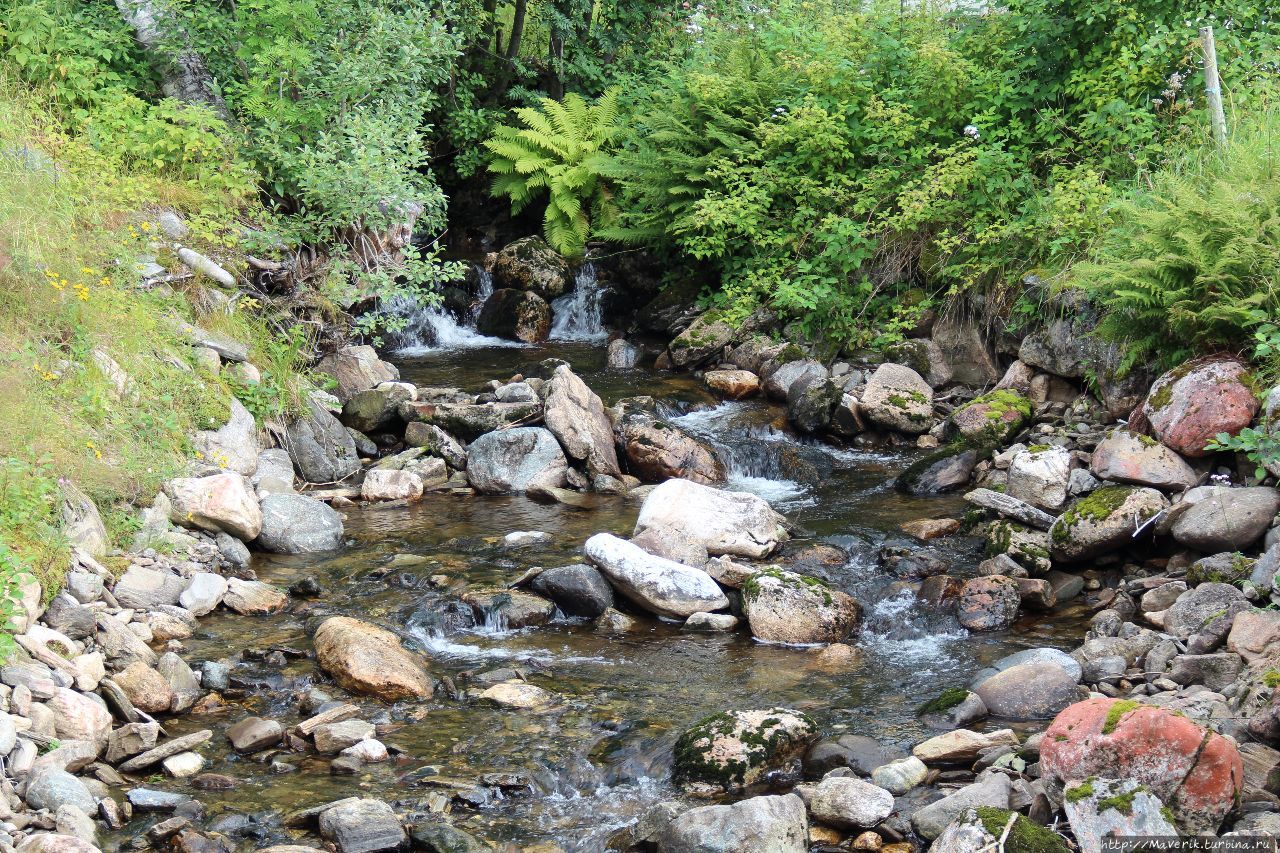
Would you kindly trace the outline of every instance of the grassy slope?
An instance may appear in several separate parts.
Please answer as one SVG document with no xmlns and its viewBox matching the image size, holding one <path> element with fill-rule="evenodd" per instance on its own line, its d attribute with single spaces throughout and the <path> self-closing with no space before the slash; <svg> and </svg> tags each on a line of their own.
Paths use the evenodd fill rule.
<svg viewBox="0 0 1280 853">
<path fill-rule="evenodd" d="M 0 573 L 32 569 L 52 594 L 65 570 L 67 545 L 59 534 L 60 478 L 68 478 L 95 499 L 117 544 L 127 541 L 135 523 L 134 506 L 148 504 L 164 479 L 181 471 L 190 458 L 189 434 L 225 422 L 233 389 L 227 379 L 198 372 L 189 346 L 176 338 L 168 320 L 178 315 L 249 342 L 253 360 L 269 372 L 267 387 L 256 392 L 259 397 L 279 397 L 278 388 L 296 381 L 297 351 L 280 343 L 247 305 L 208 297 L 211 282 L 189 280 L 168 293 L 137 289 L 136 260 L 150 254 L 174 271 L 179 268 L 153 222 L 157 209 L 166 206 L 201 222 L 201 213 L 222 212 L 226 222 L 197 229 L 193 245 L 230 255 L 232 213 L 251 214 L 242 200 L 204 192 L 191 184 L 135 168 L 127 173 L 78 139 L 67 136 L 26 94 L 0 84 L 0 210 L 0 388 L 4 389 L 0 421 Z M 101 356 L 107 355 L 128 375 L 128 386 L 122 390 Z M 196 312 L 192 305 L 224 302 L 219 310 Z"/>
</svg>

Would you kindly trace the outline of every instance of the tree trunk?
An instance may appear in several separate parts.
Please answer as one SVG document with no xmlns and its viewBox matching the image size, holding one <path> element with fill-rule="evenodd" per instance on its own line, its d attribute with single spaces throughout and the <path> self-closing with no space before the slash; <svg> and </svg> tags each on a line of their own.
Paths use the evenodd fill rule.
<svg viewBox="0 0 1280 853">
<path fill-rule="evenodd" d="M 513 60 L 517 57 L 521 44 L 527 12 L 528 0 L 516 0 L 512 23 L 511 35 L 506 48 L 505 55 L 508 60 Z"/>
<path fill-rule="evenodd" d="M 162 89 L 165 95 L 186 103 L 208 106 L 223 120 L 229 120 L 229 114 L 225 103 L 216 90 L 213 80 L 201 57 L 189 43 L 185 31 L 173 26 L 162 0 L 115 0 L 116 6 L 126 23 L 132 28 L 136 39 L 160 72 Z"/>
</svg>

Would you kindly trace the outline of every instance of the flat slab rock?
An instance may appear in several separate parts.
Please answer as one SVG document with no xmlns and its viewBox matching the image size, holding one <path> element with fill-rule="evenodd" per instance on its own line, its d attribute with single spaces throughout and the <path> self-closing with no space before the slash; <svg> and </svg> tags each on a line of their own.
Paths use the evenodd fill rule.
<svg viewBox="0 0 1280 853">
<path fill-rule="evenodd" d="M 397 850 L 407 842 L 407 835 L 398 817 L 388 804 L 375 799 L 361 799 L 341 803 L 319 814 L 319 823 L 322 836 L 336 844 L 340 853 L 374 853 L 378 851 Z"/>
</svg>

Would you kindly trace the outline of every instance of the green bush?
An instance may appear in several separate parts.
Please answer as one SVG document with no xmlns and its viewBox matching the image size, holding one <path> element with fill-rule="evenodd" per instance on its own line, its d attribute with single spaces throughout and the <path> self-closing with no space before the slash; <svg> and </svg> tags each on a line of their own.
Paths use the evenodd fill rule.
<svg viewBox="0 0 1280 853">
<path fill-rule="evenodd" d="M 1149 186 L 1119 201 L 1111 212 L 1112 227 L 1100 241 L 1093 259 L 1070 270 L 1070 281 L 1106 310 L 1097 332 L 1126 346 L 1126 364 L 1146 363 L 1169 367 L 1195 354 L 1223 350 L 1239 350 L 1255 342 L 1263 360 L 1274 360 L 1273 346 L 1255 337 L 1260 325 L 1280 318 L 1280 141 L 1280 122 L 1269 116 L 1257 123 L 1238 128 L 1222 152 L 1208 145 L 1171 168 L 1152 174 Z"/>
<path fill-rule="evenodd" d="M 561 102 L 543 98 L 539 109 L 523 108 L 514 112 L 523 127 L 499 126 L 484 146 L 493 154 L 488 169 L 494 174 L 493 195 L 509 197 L 514 214 L 536 200 L 546 197 L 542 228 L 549 245 L 568 257 L 582 257 L 589 235 L 612 217 L 610 195 L 600 176 L 603 155 L 618 131 L 617 92 L 609 91 L 592 104 L 572 92 Z"/>
</svg>

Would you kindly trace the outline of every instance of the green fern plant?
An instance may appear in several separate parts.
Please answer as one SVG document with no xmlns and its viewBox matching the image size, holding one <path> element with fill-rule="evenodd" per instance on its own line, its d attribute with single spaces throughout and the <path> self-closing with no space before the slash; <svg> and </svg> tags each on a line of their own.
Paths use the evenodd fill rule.
<svg viewBox="0 0 1280 853">
<path fill-rule="evenodd" d="M 1198 353 L 1246 348 L 1261 320 L 1280 317 L 1280 160 L 1272 127 L 1264 126 L 1239 135 L 1224 152 L 1156 175 L 1151 189 L 1120 203 L 1113 212 L 1115 225 L 1102 239 L 1091 262 L 1076 266 L 1071 278 L 1106 310 L 1098 332 L 1125 345 L 1127 365 L 1146 362 L 1168 367 Z"/>
<path fill-rule="evenodd" d="M 492 156 L 487 170 L 495 174 L 492 193 L 509 198 L 514 214 L 546 196 L 543 229 L 548 243 L 560 253 L 572 258 L 581 257 L 594 228 L 609 222 L 613 215 L 611 193 L 601 171 L 609 149 L 618 132 L 618 92 L 610 90 L 592 104 L 574 92 L 567 95 L 561 103 L 549 98 L 541 99 L 539 108 L 521 108 L 514 113 L 522 126 L 500 125 L 484 144 Z"/>
</svg>

